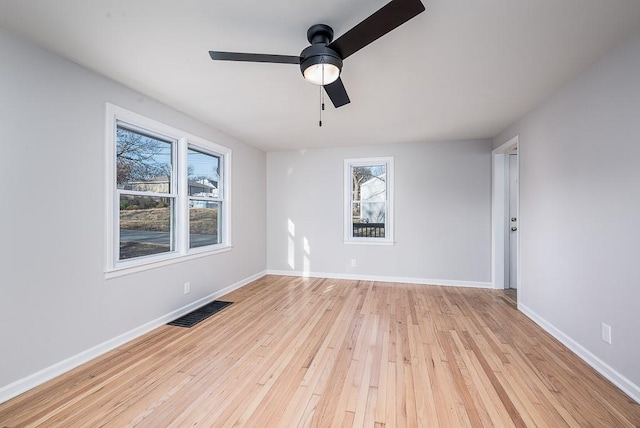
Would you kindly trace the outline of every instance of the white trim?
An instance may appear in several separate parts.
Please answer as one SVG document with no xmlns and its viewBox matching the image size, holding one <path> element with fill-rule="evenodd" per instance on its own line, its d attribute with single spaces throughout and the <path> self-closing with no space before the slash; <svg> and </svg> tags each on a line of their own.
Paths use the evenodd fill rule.
<svg viewBox="0 0 640 428">
<path fill-rule="evenodd" d="M 344 244 L 351 245 L 391 245 L 391 246 L 395 245 L 396 241 L 387 241 L 375 240 L 375 238 L 356 238 L 347 241 L 343 241 Z"/>
<path fill-rule="evenodd" d="M 116 170 L 115 142 L 117 121 L 115 119 L 117 106 L 106 102 L 105 115 L 105 142 L 104 146 L 105 154 L 105 183 L 104 187 L 105 195 L 105 236 L 104 236 L 106 248 L 105 255 L 105 267 L 110 268 L 114 266 L 114 262 L 117 258 L 114 238 L 117 234 L 116 223 L 114 220 L 115 198 L 114 184 L 116 179 L 114 174 Z"/>
<path fill-rule="evenodd" d="M 273 270 L 267 270 L 267 275 L 306 277 L 353 280 L 361 280 L 396 283 L 407 283 L 424 285 L 447 286 L 477 288 L 492 288 L 490 282 L 462 281 L 455 280 L 435 279 L 400 277 L 369 275 L 351 274 L 316 272 L 289 271 Z"/>
<path fill-rule="evenodd" d="M 71 370 L 139 337 L 214 300 L 266 275 L 266 271 L 262 271 L 202 298 L 149 322 L 88 349 L 39 371 L 0 388 L 0 403 L 4 402 Z"/>
<path fill-rule="evenodd" d="M 640 386 L 635 384 L 613 368 L 563 332 L 522 303 L 518 303 L 518 309 L 548 333 L 554 337 L 585 362 L 610 381 L 635 401 L 640 404 Z"/>
<path fill-rule="evenodd" d="M 204 246 L 202 250 L 198 252 L 192 250 L 189 254 L 183 255 L 178 255 L 172 254 L 163 259 L 159 260 L 157 258 L 152 262 L 121 267 L 115 270 L 104 271 L 105 279 L 110 279 L 140 272 L 174 264 L 188 261 L 220 253 L 228 252 L 232 250 L 233 246 L 227 246 L 214 249 L 208 249 Z"/>
<path fill-rule="evenodd" d="M 505 258 L 509 256 L 505 251 L 505 240 L 509 238 L 506 232 L 509 225 L 508 220 L 508 207 L 506 183 L 508 162 L 508 152 L 515 147 L 520 147 L 519 136 L 518 134 L 505 143 L 492 151 L 492 227 L 491 240 L 492 256 L 491 269 L 492 287 L 498 289 L 504 289 L 508 283 L 506 276 L 506 262 Z M 517 243 L 518 288 L 522 284 L 520 276 L 521 271 L 520 256 L 520 238 Z M 521 228 L 520 207 L 520 193 L 518 190 L 517 201 L 517 209 L 518 227 Z M 519 172 L 520 156 L 518 153 L 518 170 Z"/>
<path fill-rule="evenodd" d="M 222 201 L 223 224 L 222 235 L 222 242 L 227 246 L 232 247 L 232 227 L 231 223 L 232 215 L 232 182 L 231 178 L 232 158 L 232 152 L 229 148 L 223 159 L 222 172 L 222 176 L 219 177 L 219 181 L 222 182 L 222 185 L 219 184 L 219 191 L 221 191 L 220 197 Z"/>
<path fill-rule="evenodd" d="M 178 254 L 187 254 L 189 247 L 189 221 L 188 188 L 188 174 L 178 180 L 177 187 L 173 188 L 178 190 L 176 200 L 177 205 L 175 209 L 176 215 L 175 227 L 177 233 L 173 234 L 176 239 L 176 244 L 175 248 Z M 184 137 L 179 140 L 179 155 L 177 158 L 177 171 L 188 171 L 188 158 L 187 154 L 188 148 L 188 140 Z M 186 233 L 181 233 L 177 231 L 186 231 Z"/>
<path fill-rule="evenodd" d="M 343 220 L 343 239 L 344 243 L 353 243 L 369 245 L 395 245 L 394 234 L 394 159 L 393 155 L 386 157 L 356 158 L 348 159 L 344 159 L 344 175 L 343 180 L 344 184 L 343 205 L 344 203 Z M 372 165 L 385 165 L 386 182 L 385 221 L 385 238 L 352 238 L 352 193 L 351 168 L 354 166 L 369 166 Z"/>
</svg>

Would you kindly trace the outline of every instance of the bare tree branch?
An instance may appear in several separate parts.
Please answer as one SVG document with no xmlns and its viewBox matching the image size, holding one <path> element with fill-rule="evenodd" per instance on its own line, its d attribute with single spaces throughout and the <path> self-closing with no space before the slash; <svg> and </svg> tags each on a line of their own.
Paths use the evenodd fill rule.
<svg viewBox="0 0 640 428">
<path fill-rule="evenodd" d="M 169 143 L 122 128 L 118 128 L 116 138 L 116 154 L 117 182 L 119 186 L 134 181 L 145 181 L 160 176 L 165 176 L 169 177 L 171 173 L 171 159 L 169 150 L 169 163 L 166 162 L 166 153 Z"/>
</svg>

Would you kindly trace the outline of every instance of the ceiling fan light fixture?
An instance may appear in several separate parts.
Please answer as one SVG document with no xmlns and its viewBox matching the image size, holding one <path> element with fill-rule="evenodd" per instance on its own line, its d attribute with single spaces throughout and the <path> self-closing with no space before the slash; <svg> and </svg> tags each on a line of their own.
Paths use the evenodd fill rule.
<svg viewBox="0 0 640 428">
<path fill-rule="evenodd" d="M 313 64 L 307 67 L 303 72 L 304 78 L 311 83 L 318 85 L 326 85 L 332 83 L 337 80 L 340 75 L 340 69 L 336 65 L 329 63 L 320 63 L 316 64 Z"/>
<path fill-rule="evenodd" d="M 342 61 L 338 54 L 327 46 L 322 43 L 318 43 L 310 46 L 303 50 L 301 54 L 300 70 L 307 81 L 316 85 L 327 85 L 336 81 L 340 76 L 342 65 Z"/>
</svg>

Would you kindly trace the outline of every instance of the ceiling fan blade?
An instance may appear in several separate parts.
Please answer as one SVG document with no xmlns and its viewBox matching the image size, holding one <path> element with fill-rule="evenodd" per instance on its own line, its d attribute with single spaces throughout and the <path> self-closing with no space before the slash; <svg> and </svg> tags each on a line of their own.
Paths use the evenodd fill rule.
<svg viewBox="0 0 640 428">
<path fill-rule="evenodd" d="M 393 0 L 348 31 L 329 45 L 329 47 L 338 53 L 343 60 L 354 53 L 418 15 L 426 9 L 420 0 Z"/>
<path fill-rule="evenodd" d="M 324 85 L 324 89 L 334 105 L 335 109 L 351 102 L 345 88 L 340 77 L 337 80 L 327 85 Z"/>
<path fill-rule="evenodd" d="M 212 60 L 238 61 L 249 62 L 281 63 L 286 64 L 300 64 L 300 56 L 262 54 L 229 52 L 209 51 L 210 56 Z"/>
</svg>

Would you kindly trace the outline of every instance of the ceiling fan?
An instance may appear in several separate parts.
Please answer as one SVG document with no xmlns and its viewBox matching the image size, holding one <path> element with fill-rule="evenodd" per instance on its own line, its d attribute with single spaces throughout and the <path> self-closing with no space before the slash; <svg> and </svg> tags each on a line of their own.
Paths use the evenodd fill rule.
<svg viewBox="0 0 640 428">
<path fill-rule="evenodd" d="M 322 86 L 336 108 L 351 102 L 340 77 L 343 60 L 411 19 L 426 9 L 420 0 L 392 0 L 387 4 L 337 39 L 333 41 L 333 30 L 330 26 L 323 24 L 317 24 L 310 27 L 307 32 L 307 38 L 311 45 L 306 48 L 298 56 L 212 51 L 208 51 L 212 60 L 276 63 L 289 64 L 299 64 L 304 78 L 311 83 Z"/>
</svg>

